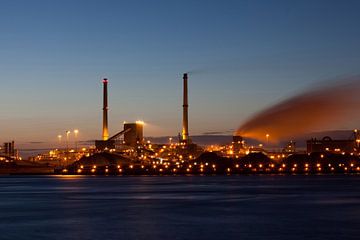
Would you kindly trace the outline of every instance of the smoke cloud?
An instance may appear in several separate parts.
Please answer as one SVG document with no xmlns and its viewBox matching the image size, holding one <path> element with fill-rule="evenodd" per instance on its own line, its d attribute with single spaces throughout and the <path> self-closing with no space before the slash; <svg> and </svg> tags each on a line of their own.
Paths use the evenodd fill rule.
<svg viewBox="0 0 360 240">
<path fill-rule="evenodd" d="M 235 134 L 245 137 L 252 138 L 263 141 L 277 142 L 283 140 L 290 140 L 303 135 L 312 131 L 316 131 L 339 127 L 343 123 L 353 120 L 360 120 L 360 112 L 359 108 L 360 104 L 360 76 L 340 79 L 322 84 L 276 104 L 266 109 L 249 119 L 241 125 Z"/>
</svg>

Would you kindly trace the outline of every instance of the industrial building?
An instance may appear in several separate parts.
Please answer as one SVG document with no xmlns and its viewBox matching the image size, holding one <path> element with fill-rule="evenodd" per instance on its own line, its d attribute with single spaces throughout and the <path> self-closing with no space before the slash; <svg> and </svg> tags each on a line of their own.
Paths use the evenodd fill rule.
<svg viewBox="0 0 360 240">
<path fill-rule="evenodd" d="M 16 156 L 15 145 L 14 141 L 10 142 L 5 142 L 4 144 L 3 151 L 4 155 L 10 157 L 14 157 Z"/>
<path fill-rule="evenodd" d="M 117 149 L 124 149 L 124 147 L 130 147 L 135 148 L 135 147 L 144 143 L 143 130 L 144 123 L 141 121 L 137 121 L 134 123 L 124 123 L 123 128 L 124 129 L 106 140 L 96 140 L 95 143 L 96 149 L 100 151 L 106 150 Z"/>
<path fill-rule="evenodd" d="M 119 145 L 123 145 L 134 148 L 138 145 L 143 143 L 143 129 L 144 123 L 141 121 L 137 121 L 134 123 L 124 123 L 124 127 L 122 131 L 119 132 L 111 137 L 109 137 L 108 118 L 108 109 L 109 111 L 108 102 L 108 79 L 104 78 L 102 82 L 103 84 L 103 107 L 102 109 L 103 113 L 102 136 L 102 140 L 96 140 L 95 143 L 96 149 L 99 151 L 117 149 Z"/>
<path fill-rule="evenodd" d="M 283 153 L 288 153 L 288 154 L 292 153 L 296 153 L 296 142 L 292 141 L 289 141 L 286 145 L 283 150 Z"/>
<path fill-rule="evenodd" d="M 352 154 L 356 151 L 359 152 L 360 136 L 358 132 L 354 130 L 355 136 L 348 140 L 332 140 L 329 136 L 322 139 L 312 139 L 307 141 L 307 149 L 309 154 L 297 152 L 295 141 L 288 142 L 286 147 L 277 151 L 265 151 L 262 143 L 255 146 L 247 146 L 242 136 L 233 136 L 232 144 L 219 147 L 217 153 L 204 153 L 204 150 L 192 142 L 189 134 L 188 97 L 188 74 L 184 72 L 183 77 L 182 125 L 178 142 L 172 142 L 173 137 L 169 137 L 169 143 L 161 144 L 154 144 L 144 139 L 144 125 L 143 121 L 125 122 L 121 131 L 112 136 L 109 134 L 108 119 L 108 79 L 103 79 L 103 119 L 101 140 L 95 141 L 96 149 L 89 151 L 80 159 L 63 167 L 56 169 L 57 173 L 68 174 L 103 174 L 107 175 L 140 174 L 214 174 L 219 173 L 223 174 L 242 173 L 298 173 L 339 172 L 360 172 L 360 166 L 355 159 L 359 154 Z M 66 159 L 70 156 L 67 151 Z"/>
<path fill-rule="evenodd" d="M 144 123 L 141 121 L 137 121 L 134 123 L 124 123 L 124 144 L 130 146 L 134 147 L 138 145 L 139 144 L 143 144 L 143 129 Z"/>
<path fill-rule="evenodd" d="M 352 153 L 356 152 L 359 148 L 357 141 L 353 139 L 345 140 L 334 140 L 327 136 L 325 138 L 319 139 L 313 138 L 309 140 L 307 140 L 307 152 L 309 153 L 320 152 L 341 153 Z"/>
<path fill-rule="evenodd" d="M 244 141 L 243 143 L 243 138 L 240 136 L 234 135 L 233 138 L 232 145 L 233 153 L 238 154 L 240 153 L 244 146 L 243 145 Z"/>
</svg>

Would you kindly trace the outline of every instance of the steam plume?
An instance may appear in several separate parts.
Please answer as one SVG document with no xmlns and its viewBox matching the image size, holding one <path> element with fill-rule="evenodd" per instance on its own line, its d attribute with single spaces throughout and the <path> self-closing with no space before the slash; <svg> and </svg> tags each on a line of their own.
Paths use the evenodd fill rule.
<svg viewBox="0 0 360 240">
<path fill-rule="evenodd" d="M 351 120 L 359 120 L 360 115 L 359 105 L 360 107 L 360 76 L 350 78 L 340 79 L 308 90 L 298 95 L 285 100 L 270 107 L 257 114 L 241 125 L 235 134 L 263 141 L 267 139 L 266 134 L 270 141 L 274 142 L 282 140 L 290 140 L 309 132 L 329 128 L 339 127 L 341 123 Z"/>
</svg>

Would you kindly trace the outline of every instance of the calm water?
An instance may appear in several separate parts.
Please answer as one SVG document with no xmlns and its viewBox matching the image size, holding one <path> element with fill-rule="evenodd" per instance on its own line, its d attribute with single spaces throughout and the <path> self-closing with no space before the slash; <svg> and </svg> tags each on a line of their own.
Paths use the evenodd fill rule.
<svg viewBox="0 0 360 240">
<path fill-rule="evenodd" d="M 321 239 L 360 239 L 360 176 L 342 175 L 329 175 L 327 176 L 234 176 L 140 177 L 75 177 L 53 176 L 0 176 L 0 239 L 165 239 Z"/>
</svg>

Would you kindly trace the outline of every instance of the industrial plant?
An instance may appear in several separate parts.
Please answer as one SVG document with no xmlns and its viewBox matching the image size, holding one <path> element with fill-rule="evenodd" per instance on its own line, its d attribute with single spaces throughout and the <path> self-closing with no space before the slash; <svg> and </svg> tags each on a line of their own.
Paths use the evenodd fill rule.
<svg viewBox="0 0 360 240">
<path fill-rule="evenodd" d="M 188 73 L 183 73 L 183 79 L 182 130 L 177 142 L 171 140 L 165 144 L 153 143 L 145 138 L 143 132 L 146 125 L 143 121 L 124 122 L 123 129 L 111 136 L 109 135 L 108 116 L 108 79 L 103 79 L 103 113 L 102 138 L 95 141 L 95 148 L 86 150 L 70 163 L 56 167 L 56 172 L 62 174 L 110 174 L 114 175 L 133 174 L 220 174 L 263 173 L 310 173 L 333 172 L 360 172 L 359 155 L 359 147 L 360 137 L 356 130 L 350 139 L 344 140 L 333 140 L 329 137 L 325 137 L 321 140 L 311 139 L 307 141 L 307 150 L 297 150 L 295 141 L 290 141 L 280 150 L 271 150 L 265 147 L 263 143 L 255 145 L 250 144 L 240 135 L 235 134 L 231 142 L 225 145 L 209 146 L 200 146 L 193 142 L 189 133 Z M 270 135 L 266 134 L 267 142 Z"/>
<path fill-rule="evenodd" d="M 77 138 L 78 130 L 70 131 L 65 131 L 66 137 L 66 148 L 57 148 L 45 153 L 29 158 L 30 162 L 35 165 L 29 170 L 35 173 L 78 174 L 103 175 L 134 175 L 139 174 L 143 175 L 192 174 L 222 174 L 263 173 L 276 174 L 280 173 L 303 174 L 317 173 L 360 172 L 359 154 L 360 150 L 360 136 L 358 130 L 354 130 L 348 139 L 333 139 L 327 136 L 320 139 L 313 138 L 306 140 L 306 149 L 298 148 L 296 141 L 289 141 L 280 149 L 273 149 L 269 147 L 269 139 L 271 135 L 267 133 L 264 136 L 265 142 L 255 142 L 251 139 L 238 133 L 234 134 L 227 144 L 204 145 L 193 142 L 189 130 L 188 73 L 184 73 L 182 78 L 183 84 L 182 120 L 181 132 L 178 137 L 169 137 L 168 143 L 160 143 L 152 142 L 144 136 L 145 122 L 138 120 L 123 123 L 123 127 L 113 134 L 109 133 L 109 119 L 108 89 L 109 81 L 106 77 L 102 81 L 102 135 L 89 146 L 78 146 Z M 14 146 L 14 142 L 4 143 L 0 156 L 1 164 L 6 162 L 6 168 L 15 168 L 9 173 L 21 173 L 13 163 L 19 164 L 20 157 Z M 69 148 L 69 136 L 72 132 L 75 136 L 75 148 Z M 59 140 L 63 137 L 59 135 Z"/>
</svg>

